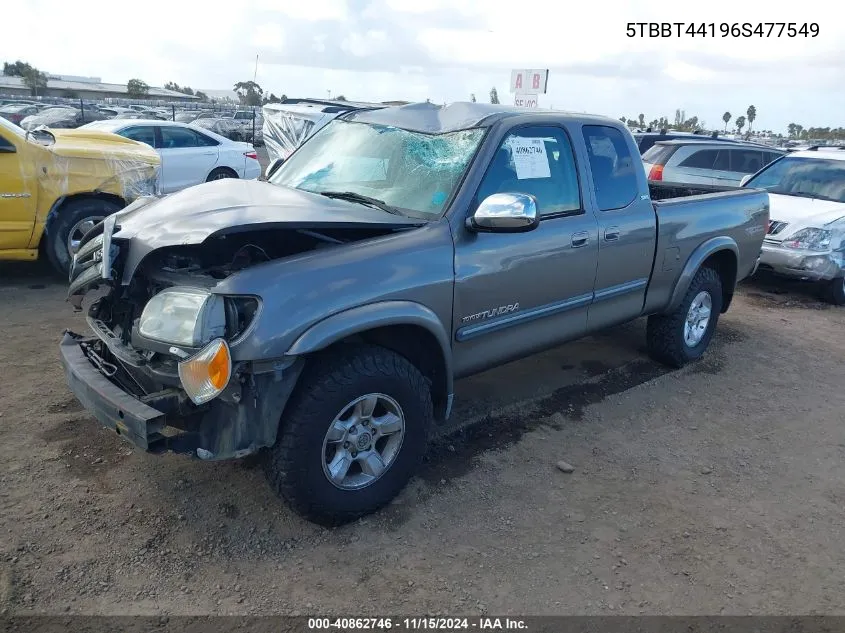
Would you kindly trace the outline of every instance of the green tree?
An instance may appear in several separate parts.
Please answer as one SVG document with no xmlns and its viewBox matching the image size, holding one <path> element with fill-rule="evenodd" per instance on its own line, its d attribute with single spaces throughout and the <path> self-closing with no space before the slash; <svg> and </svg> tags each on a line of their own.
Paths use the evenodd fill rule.
<svg viewBox="0 0 845 633">
<path fill-rule="evenodd" d="M 42 90 L 47 87 L 47 75 L 36 68 L 25 62 L 19 60 L 12 63 L 4 62 L 3 74 L 7 76 L 14 76 L 21 77 L 24 84 L 29 89 L 32 96 L 37 96 L 39 89 Z"/>
<path fill-rule="evenodd" d="M 208 101 L 209 99 L 208 95 L 201 91 L 198 90 L 195 92 L 195 96 L 200 98 L 201 101 Z"/>
<path fill-rule="evenodd" d="M 234 91 L 237 93 L 239 101 L 241 105 L 254 106 L 262 105 L 263 89 L 255 81 L 247 81 L 245 82 L 237 82 L 234 86 Z"/>
<path fill-rule="evenodd" d="M 493 104 L 498 104 L 500 103 L 497 90 L 495 86 L 491 88 L 489 96 L 490 98 L 490 103 Z"/>
<path fill-rule="evenodd" d="M 723 114 L 722 119 L 725 124 L 725 132 L 727 132 L 727 126 L 732 117 L 731 112 L 727 111 Z"/>
<path fill-rule="evenodd" d="M 277 97 L 274 93 L 270 93 L 269 95 L 263 99 L 263 104 L 272 103 L 279 103 L 284 101 L 288 98 L 283 93 L 281 97 Z"/>
<path fill-rule="evenodd" d="M 336 101 L 347 101 L 347 99 L 344 95 L 340 95 L 335 98 Z"/>
<path fill-rule="evenodd" d="M 476 97 L 474 93 L 473 92 L 470 96 L 470 100 L 472 103 L 476 103 Z"/>
<path fill-rule="evenodd" d="M 736 120 L 735 122 L 737 129 L 740 134 L 742 133 L 742 129 L 745 125 L 746 121 L 746 117 L 744 116 L 739 116 Z"/>
<path fill-rule="evenodd" d="M 127 93 L 130 98 L 142 98 L 147 96 L 149 91 L 149 85 L 139 79 L 135 78 L 129 80 L 127 83 Z"/>
<path fill-rule="evenodd" d="M 174 82 L 167 82 L 164 86 L 165 89 L 172 90 L 183 94 L 190 95 L 194 95 L 195 93 L 193 89 L 188 86 L 182 87 L 178 84 Z"/>
<path fill-rule="evenodd" d="M 754 105 L 750 105 L 747 110 L 746 114 L 749 127 L 749 132 L 751 131 L 753 122 L 756 118 L 756 109 Z"/>
<path fill-rule="evenodd" d="M 645 115 L 641 112 L 638 116 L 638 124 L 641 128 L 645 127 Z"/>
</svg>

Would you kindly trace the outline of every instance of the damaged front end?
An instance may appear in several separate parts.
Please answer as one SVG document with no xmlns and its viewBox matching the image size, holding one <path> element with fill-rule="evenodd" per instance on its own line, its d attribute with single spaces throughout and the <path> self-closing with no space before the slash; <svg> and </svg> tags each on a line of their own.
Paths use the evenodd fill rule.
<svg viewBox="0 0 845 633">
<path fill-rule="evenodd" d="M 177 247 L 157 252 L 142 265 L 127 286 L 119 282 L 129 242 L 111 241 L 112 221 L 80 248 L 71 272 L 69 299 L 80 309 L 83 297 L 97 289 L 106 290 L 89 305 L 86 318 L 91 333 L 87 336 L 66 332 L 61 344 L 61 354 L 71 391 L 100 422 L 149 452 L 171 451 L 186 453 L 205 459 L 238 458 L 274 444 L 279 418 L 301 370 L 301 361 L 292 359 L 258 362 L 233 358 L 230 346 L 244 336 L 261 309 L 259 297 L 225 297 L 212 293 L 215 282 L 255 262 L 249 257 L 253 247 L 240 248 L 227 265 L 204 265 L 195 248 Z"/>
<path fill-rule="evenodd" d="M 237 458 L 274 444 L 282 411 L 297 381 L 303 361 L 296 357 L 255 357 L 253 334 L 262 313 L 262 287 L 250 294 L 227 295 L 219 287 L 252 267 L 284 265 L 279 261 L 321 249 L 343 248 L 345 244 L 380 236 L 419 224 L 387 213 L 263 183 L 225 179 L 159 198 L 146 196 L 107 218 L 83 237 L 70 270 L 68 300 L 81 311 L 83 298 L 93 298 L 87 311 L 88 336 L 67 332 L 60 347 L 70 389 L 102 423 L 148 451 L 180 451 L 206 459 Z"/>
</svg>

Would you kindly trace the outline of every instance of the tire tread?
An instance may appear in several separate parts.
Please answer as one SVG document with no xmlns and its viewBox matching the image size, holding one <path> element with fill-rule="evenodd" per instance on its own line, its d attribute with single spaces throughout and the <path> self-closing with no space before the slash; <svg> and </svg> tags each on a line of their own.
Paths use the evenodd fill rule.
<svg viewBox="0 0 845 633">
<path fill-rule="evenodd" d="M 714 328 L 721 309 L 721 280 L 717 271 L 710 267 L 702 267 L 694 276 L 686 293 L 678 308 L 670 314 L 649 316 L 647 323 L 647 344 L 649 356 L 660 363 L 676 368 L 684 366 L 690 360 L 684 350 L 683 343 L 677 335 L 678 329 L 683 327 L 683 323 L 690 303 L 703 286 L 712 283 L 719 289 L 718 296 L 713 298 L 713 313 L 711 318 L 714 322 Z"/>
<path fill-rule="evenodd" d="M 276 445 L 270 449 L 264 463 L 267 476 L 273 488 L 299 515 L 322 524 L 340 524 L 355 520 L 377 509 L 373 508 L 351 512 L 342 512 L 321 503 L 317 494 L 303 488 L 303 482 L 307 481 L 304 473 L 292 466 L 298 462 L 295 458 L 307 442 L 306 433 L 309 427 L 322 417 L 331 395 L 336 394 L 353 385 L 359 377 L 400 377 L 420 396 L 426 436 L 433 420 L 433 409 L 429 387 L 422 374 L 406 358 L 384 348 L 370 345 L 360 345 L 316 355 L 300 379 L 300 386 L 294 393 L 286 409 Z"/>
</svg>

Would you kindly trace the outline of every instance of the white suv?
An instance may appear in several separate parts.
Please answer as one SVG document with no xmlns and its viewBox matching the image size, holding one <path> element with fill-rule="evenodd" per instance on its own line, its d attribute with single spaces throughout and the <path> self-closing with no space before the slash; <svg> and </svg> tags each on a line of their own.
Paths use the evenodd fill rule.
<svg viewBox="0 0 845 633">
<path fill-rule="evenodd" d="M 683 140 L 672 140 L 656 142 L 642 157 L 649 180 L 691 184 L 725 186 L 739 186 L 743 177 L 754 173 L 786 153 L 785 151 L 766 146 L 745 143 L 725 141 Z"/>
<path fill-rule="evenodd" d="M 793 152 L 771 164 L 759 172 L 743 180 L 742 186 L 768 190 L 770 203 L 770 222 L 762 248 L 760 269 L 767 269 L 786 276 L 825 283 L 826 299 L 838 305 L 845 305 L 845 148 L 820 148 Z"/>
</svg>

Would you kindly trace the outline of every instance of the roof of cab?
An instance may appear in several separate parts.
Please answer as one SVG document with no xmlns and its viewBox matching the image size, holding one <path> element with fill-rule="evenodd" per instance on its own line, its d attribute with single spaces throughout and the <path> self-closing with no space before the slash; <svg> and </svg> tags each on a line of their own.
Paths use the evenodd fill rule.
<svg viewBox="0 0 845 633">
<path fill-rule="evenodd" d="M 615 128 L 621 125 L 618 119 L 588 114 L 542 109 L 529 109 L 513 106 L 467 102 L 456 102 L 444 105 L 423 102 L 377 109 L 367 109 L 348 113 L 338 117 L 347 120 L 387 126 L 428 134 L 441 134 L 478 127 L 486 127 L 506 118 L 517 116 L 559 116 L 566 119 L 575 120 L 597 124 L 613 124 Z"/>
</svg>

